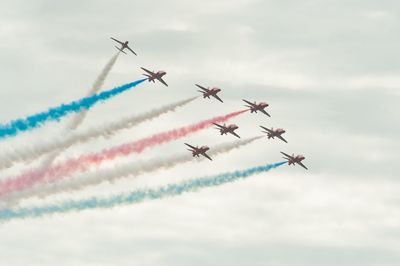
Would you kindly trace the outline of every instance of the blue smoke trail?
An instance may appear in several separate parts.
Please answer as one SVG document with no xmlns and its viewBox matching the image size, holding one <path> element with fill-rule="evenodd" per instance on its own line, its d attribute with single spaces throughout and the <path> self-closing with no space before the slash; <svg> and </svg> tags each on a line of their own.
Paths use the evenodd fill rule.
<svg viewBox="0 0 400 266">
<path fill-rule="evenodd" d="M 43 206 L 14 209 L 6 209 L 0 210 L 0 220 L 9 220 L 17 218 L 40 217 L 47 214 L 64 213 L 74 211 L 80 211 L 88 209 L 101 208 L 111 208 L 123 204 L 131 204 L 140 202 L 145 200 L 158 199 L 170 196 L 180 195 L 186 192 L 208 187 L 216 186 L 246 178 L 252 175 L 268 171 L 278 167 L 286 163 L 287 162 L 278 162 L 280 163 L 269 164 L 241 170 L 219 174 L 214 176 L 204 177 L 163 186 L 156 189 L 147 189 L 134 191 L 130 193 L 123 194 L 112 196 L 108 198 L 102 198 L 94 197 L 82 200 L 72 201 L 67 201 L 57 204 L 51 204 Z"/>
<path fill-rule="evenodd" d="M 29 116 L 25 118 L 21 119 L 14 120 L 6 124 L 0 125 L 0 139 L 2 139 L 10 136 L 14 136 L 22 132 L 30 130 L 42 126 L 44 122 L 52 120 L 56 121 L 72 112 L 79 112 L 83 110 L 88 110 L 98 102 L 100 101 L 104 101 L 117 95 L 141 83 L 147 79 L 141 79 L 115 88 L 110 90 L 106 91 L 87 97 L 81 99 L 67 104 L 63 104 L 59 106 L 51 108 L 46 111 Z"/>
</svg>

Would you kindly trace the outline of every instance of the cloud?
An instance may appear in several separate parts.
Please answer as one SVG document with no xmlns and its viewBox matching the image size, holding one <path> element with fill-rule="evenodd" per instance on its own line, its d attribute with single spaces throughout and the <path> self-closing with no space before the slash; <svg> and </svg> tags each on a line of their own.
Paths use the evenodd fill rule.
<svg viewBox="0 0 400 266">
<path fill-rule="evenodd" d="M 15 1 L 3 5 L 0 11 L 2 22 L 0 51 L 2 83 L 0 112 L 4 121 L 40 110 L 55 103 L 80 97 L 87 89 L 108 58 L 115 52 L 108 38 L 112 36 L 131 41 L 138 57 L 121 56 L 104 87 L 109 88 L 141 76 L 139 66 L 166 69 L 169 88 L 143 83 L 144 89 L 93 109 L 86 122 L 90 126 L 109 118 L 119 117 L 135 108 L 140 112 L 195 94 L 195 83 L 221 87 L 224 104 L 219 105 L 212 101 L 199 101 L 184 110 L 103 141 L 94 142 L 67 151 L 61 157 L 67 157 L 125 142 L 133 136 L 137 138 L 168 128 L 183 125 L 193 120 L 193 116 L 205 117 L 236 110 L 242 98 L 270 103 L 271 118 L 248 114 L 235 120 L 242 136 L 247 137 L 259 133 L 258 125 L 287 128 L 288 145 L 266 140 L 239 153 L 220 158 L 211 166 L 205 163 L 176 168 L 93 191 L 85 191 L 84 195 L 117 191 L 120 186 L 152 185 L 173 179 L 176 173 L 185 173 L 190 176 L 227 170 L 232 165 L 243 168 L 281 158 L 278 151 L 304 153 L 310 172 L 303 172 L 298 167 L 285 168 L 272 178 L 264 176 L 241 183 L 176 198 L 102 212 L 94 211 L 77 215 L 54 217 L 27 223 L 20 221 L 1 226 L 0 232 L 4 246 L 0 254 L 7 265 L 72 263 L 130 265 L 133 261 L 141 265 L 218 264 L 327 265 L 336 263 L 342 265 L 397 265 L 398 233 L 395 226 L 398 222 L 396 191 L 398 187 L 396 165 L 399 132 L 398 115 L 399 38 L 397 26 L 399 3 L 395 1 L 309 1 L 305 2 L 281 1 L 192 1 L 186 2 L 170 0 L 157 3 L 122 1 L 72 1 L 57 3 L 42 0 L 33 2 Z M 199 144 L 215 144 L 224 140 L 211 129 L 186 140 Z M 177 142 L 144 154 L 140 159 L 148 159 L 169 150 L 180 151 L 183 143 Z M 26 141 L 38 141 L 58 131 L 54 129 L 20 138 Z M 25 101 L 15 101 L 21 93 L 26 93 Z M 44 255 L 37 250 L 52 250 Z M 24 143 L 11 142 L 17 146 Z"/>
</svg>

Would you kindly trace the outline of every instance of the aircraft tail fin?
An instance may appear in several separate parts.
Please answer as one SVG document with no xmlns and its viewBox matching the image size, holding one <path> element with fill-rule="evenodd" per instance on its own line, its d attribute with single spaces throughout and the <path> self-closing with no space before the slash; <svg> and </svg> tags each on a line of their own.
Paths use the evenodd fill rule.
<svg viewBox="0 0 400 266">
<path fill-rule="evenodd" d="M 116 45 L 115 48 L 119 50 L 119 51 L 124 53 L 125 54 L 127 53 L 118 47 Z"/>
<path fill-rule="evenodd" d="M 153 81 L 154 84 L 155 82 L 151 75 L 147 74 L 142 74 L 145 76 L 146 76 L 149 82 Z"/>
</svg>

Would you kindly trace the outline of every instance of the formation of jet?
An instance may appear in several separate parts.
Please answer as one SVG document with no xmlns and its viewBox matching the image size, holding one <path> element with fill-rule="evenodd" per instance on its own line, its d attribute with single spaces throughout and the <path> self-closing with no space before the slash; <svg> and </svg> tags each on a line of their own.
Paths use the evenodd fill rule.
<svg viewBox="0 0 400 266">
<path fill-rule="evenodd" d="M 234 132 L 237 128 L 238 130 L 238 126 L 234 124 L 231 124 L 227 126 L 224 124 L 225 125 L 221 125 L 214 123 L 213 124 L 218 127 L 217 128 L 220 132 L 221 135 L 224 135 L 229 133 L 239 138 L 241 137 L 238 134 Z"/>
<path fill-rule="evenodd" d="M 142 67 L 140 68 L 146 72 L 145 74 L 142 74 L 147 77 L 148 77 L 149 82 L 153 81 L 154 84 L 155 82 L 155 80 L 157 80 L 162 83 L 166 86 L 168 86 L 167 84 L 162 78 L 166 73 L 166 72 L 161 70 L 156 72 L 148 70 Z"/>
<path fill-rule="evenodd" d="M 270 116 L 264 109 L 270 105 L 264 102 L 261 102 L 257 104 L 256 102 L 252 103 L 248 101 L 243 99 L 243 101 L 247 103 L 249 105 L 245 105 L 245 106 L 250 108 L 250 112 L 253 113 L 253 112 L 257 113 L 257 111 L 259 111 L 270 117 Z"/>
<path fill-rule="evenodd" d="M 189 144 L 186 143 L 184 144 L 191 148 L 189 149 L 188 150 L 192 152 L 192 156 L 195 157 L 200 157 L 200 155 L 201 155 L 207 158 L 207 159 L 212 160 L 206 153 L 209 149 L 209 147 L 207 146 L 203 146 L 199 147 L 197 146 L 195 147 Z"/>
<path fill-rule="evenodd" d="M 221 98 L 217 95 L 221 90 L 220 88 L 214 87 L 210 89 L 197 84 L 194 84 L 199 88 L 200 88 L 199 92 L 203 93 L 203 98 L 208 98 L 209 100 L 210 96 L 211 96 L 218 100 L 218 101 L 223 102 Z"/>
<path fill-rule="evenodd" d="M 284 157 L 283 158 L 287 160 L 289 165 L 293 164 L 293 165 L 297 164 L 304 168 L 304 169 L 308 170 L 308 168 L 301 162 L 306 158 L 302 155 L 296 155 L 295 157 L 294 153 L 292 156 L 287 154 L 283 152 L 280 153 L 284 155 Z"/>
<path fill-rule="evenodd" d="M 276 137 L 287 143 L 287 142 L 282 136 L 282 134 L 286 132 L 285 130 L 281 128 L 273 129 L 274 128 L 269 129 L 265 127 L 261 126 L 260 127 L 266 131 L 262 131 L 262 132 L 267 133 L 268 139 Z"/>
<path fill-rule="evenodd" d="M 120 47 L 115 46 L 118 50 L 126 54 L 126 51 L 125 53 L 124 49 L 128 49 L 130 51 L 134 54 L 137 55 L 128 45 L 129 42 L 127 41 L 123 42 L 116 39 L 112 37 L 109 37 L 113 40 L 121 45 L 121 47 Z"/>
<path fill-rule="evenodd" d="M 167 86 L 169 85 L 163 80 L 163 76 L 166 75 L 166 72 L 161 70 L 156 72 L 141 67 L 142 70 L 146 72 L 143 76 L 146 76 L 149 82 L 153 81 L 154 84 L 156 80 Z M 216 87 L 208 88 L 202 86 L 198 84 L 194 84 L 200 89 L 198 91 L 202 93 L 204 98 L 208 98 L 213 97 L 217 100 L 223 103 L 223 100 L 217 95 L 222 90 Z M 258 111 L 270 117 L 270 115 L 266 112 L 265 108 L 270 105 L 264 102 L 255 103 L 242 99 L 247 104 L 244 106 L 248 107 L 251 113 L 257 113 Z M 239 128 L 236 124 L 225 125 L 227 124 L 221 125 L 216 123 L 212 123 L 217 127 L 221 135 L 227 135 L 228 133 L 240 139 L 240 136 L 234 131 Z M 210 149 L 208 146 L 195 147 L 189 144 L 185 143 L 190 149 L 188 149 L 192 154 L 193 157 L 198 157 L 203 156 L 212 161 L 212 158 L 205 153 Z M 270 138 L 274 139 L 276 137 L 283 141 L 287 143 L 286 139 L 281 136 L 286 132 L 283 128 L 272 129 L 274 128 L 269 129 L 265 127 L 259 126 L 264 130 L 263 132 L 267 134 L 269 140 Z M 302 155 L 291 155 L 281 152 L 284 156 L 283 158 L 287 161 L 289 165 L 293 165 L 297 164 L 307 170 L 309 169 L 301 162 L 306 158 Z M 112 40 L 118 43 L 121 47 L 115 46 L 120 52 L 127 53 L 123 50 L 127 49 L 134 54 L 137 55 L 129 46 L 129 42 L 127 41 L 123 42 L 111 37 Z"/>
</svg>

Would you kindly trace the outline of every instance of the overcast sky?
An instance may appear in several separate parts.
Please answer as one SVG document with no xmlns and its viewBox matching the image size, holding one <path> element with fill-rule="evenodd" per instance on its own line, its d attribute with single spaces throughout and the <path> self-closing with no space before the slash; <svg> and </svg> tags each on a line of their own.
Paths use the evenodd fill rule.
<svg viewBox="0 0 400 266">
<path fill-rule="evenodd" d="M 44 1 L 2 0 L 0 4 L 0 121 L 5 122 L 84 96 L 105 64 L 116 52 L 110 36 L 129 41 L 138 55 L 121 55 L 105 83 L 104 90 L 142 77 L 140 67 L 165 70 L 169 87 L 146 83 L 91 110 L 82 128 L 103 123 L 196 95 L 195 83 L 222 88 L 221 96 L 226 102 L 199 99 L 175 112 L 112 137 L 71 148 L 60 159 L 137 139 L 144 136 L 242 108 L 241 98 L 268 102 L 271 118 L 258 114 L 245 114 L 232 120 L 240 126 L 238 133 L 244 137 L 260 135 L 259 125 L 285 128 L 288 144 L 275 140 L 262 139 L 241 149 L 215 158 L 213 162 L 189 163 L 171 169 L 99 186 L 75 193 L 66 193 L 43 200 L 32 199 L 22 203 L 26 206 L 94 195 L 104 196 L 221 172 L 281 161 L 279 151 L 304 154 L 309 171 L 287 166 L 231 184 L 202 190 L 176 197 L 106 210 L 93 210 L 34 219 L 18 220 L 0 224 L 0 265 L 200 265 L 345 266 L 400 265 L 400 186 L 398 164 L 400 145 L 400 55 L 398 51 L 400 39 L 400 2 L 393 0 L 314 0 L 292 1 L 288 0 L 122 1 Z M 183 142 L 212 145 L 234 139 L 211 128 L 192 136 L 147 151 L 142 155 L 129 158 L 133 162 L 184 151 Z M 45 137 L 64 133 L 67 118 L 59 123 L 49 123 L 43 128 L 0 143 L 0 149 L 42 141 Z M 0 175 L 18 172 L 31 166 L 21 164 Z M 117 167 L 122 161 L 116 160 L 103 167 Z"/>
</svg>

